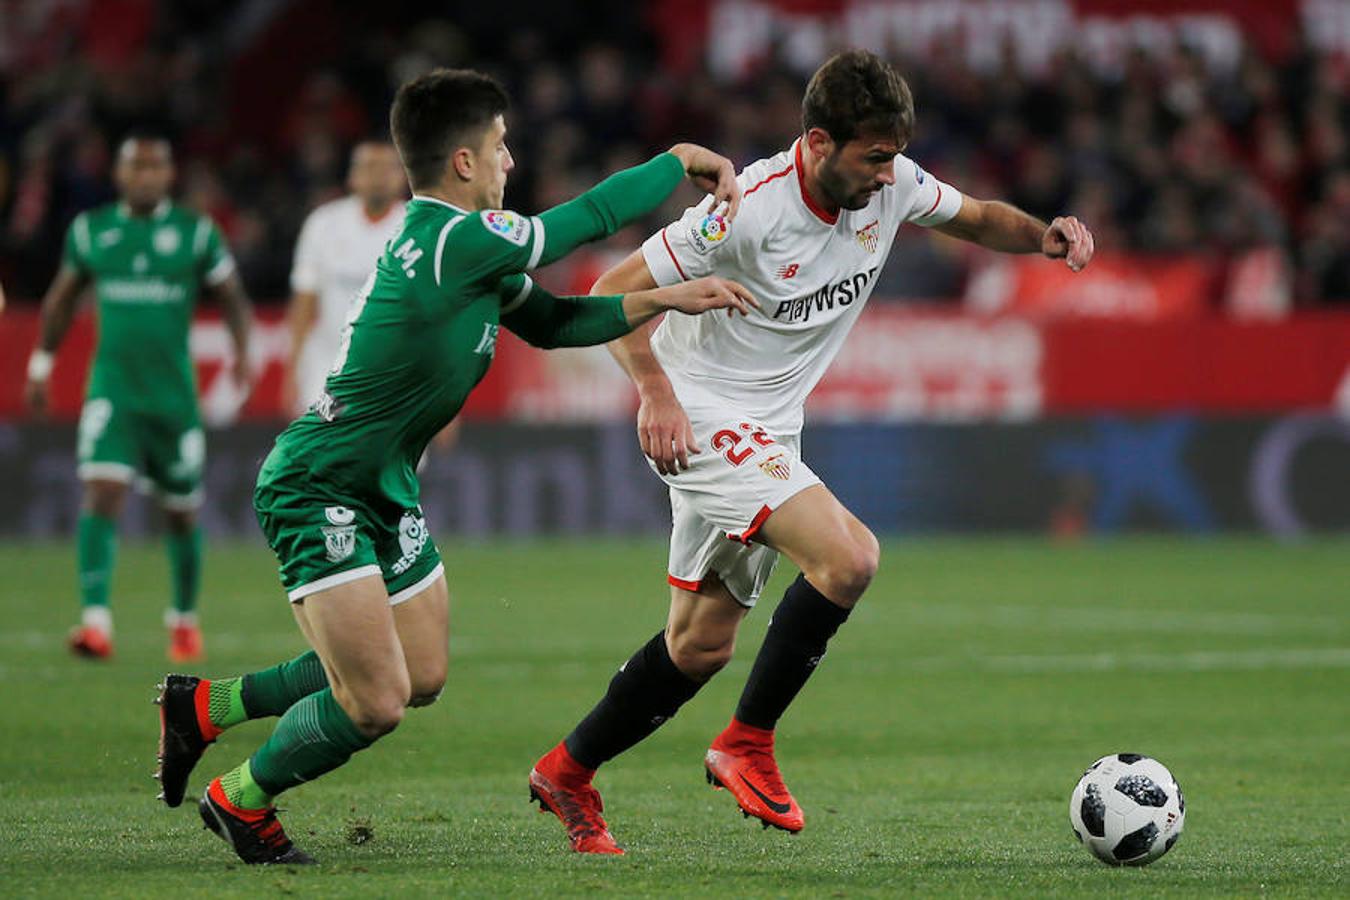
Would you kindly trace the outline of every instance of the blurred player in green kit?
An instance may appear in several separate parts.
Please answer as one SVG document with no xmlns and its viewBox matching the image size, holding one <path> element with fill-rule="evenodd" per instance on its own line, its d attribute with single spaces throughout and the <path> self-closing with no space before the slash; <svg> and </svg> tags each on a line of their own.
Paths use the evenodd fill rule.
<svg viewBox="0 0 1350 900">
<path fill-rule="evenodd" d="M 181 804 L 190 770 L 220 731 L 251 718 L 280 717 L 269 739 L 241 764 L 212 779 L 198 805 L 202 820 L 248 864 L 313 862 L 286 837 L 272 800 L 287 789 L 322 776 L 397 727 L 406 708 L 430 705 L 444 686 L 448 662 L 448 591 L 444 567 L 423 518 L 415 466 L 429 440 L 453 418 L 490 366 L 501 325 L 540 347 L 596 345 L 614 339 L 662 312 L 749 311 L 756 302 L 736 283 L 716 277 L 605 297 L 554 297 L 526 274 L 657 209 L 687 174 L 733 216 L 740 197 L 731 161 L 700 147 L 683 143 L 641 165 L 618 173 L 571 201 L 532 217 L 501 208 L 506 179 L 514 164 L 506 143 L 506 93 L 493 79 L 468 70 L 436 70 L 402 86 L 391 111 L 391 131 L 413 190 L 400 231 L 392 238 L 351 308 L 326 384 L 309 410 L 282 432 L 260 471 L 254 501 L 259 522 L 280 563 L 280 577 L 298 624 L 313 650 L 265 671 L 214 681 L 172 674 L 161 687 L 160 776 L 167 805 Z"/>
<path fill-rule="evenodd" d="M 109 592 L 116 552 L 116 523 L 133 480 L 151 483 L 166 516 L 173 603 L 166 613 L 171 661 L 188 662 L 202 658 L 204 648 L 196 614 L 203 542 L 195 513 L 201 502 L 205 446 L 188 343 L 190 325 L 197 298 L 203 291 L 221 305 L 235 346 L 234 380 L 243 389 L 251 382 L 247 352 L 251 310 L 231 255 L 212 220 L 174 204 L 169 197 L 175 169 L 169 142 L 155 135 L 132 135 L 121 143 L 113 172 L 120 201 L 78 215 L 67 232 L 61 266 L 42 303 L 40 340 L 29 361 L 26 399 L 35 413 L 45 412 L 54 353 L 69 328 L 80 295 L 92 283 L 96 299 L 99 336 L 78 428 L 78 474 L 84 485 L 77 544 L 82 620 L 70 635 L 70 647 L 77 655 L 104 659 L 113 653 Z"/>
</svg>

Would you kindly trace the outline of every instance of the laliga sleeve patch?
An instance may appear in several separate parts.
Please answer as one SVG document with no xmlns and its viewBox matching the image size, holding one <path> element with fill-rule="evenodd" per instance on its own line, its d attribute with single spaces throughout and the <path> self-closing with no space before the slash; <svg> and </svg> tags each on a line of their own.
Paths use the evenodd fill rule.
<svg viewBox="0 0 1350 900">
<path fill-rule="evenodd" d="M 524 246 L 529 239 L 531 226 L 529 219 L 517 213 L 506 210 L 487 210 L 480 213 L 483 224 L 488 231 L 518 246 Z"/>
<path fill-rule="evenodd" d="M 728 232 L 728 225 L 721 214 L 710 213 L 690 225 L 688 232 L 690 245 L 699 254 L 706 255 L 724 242 Z"/>
</svg>

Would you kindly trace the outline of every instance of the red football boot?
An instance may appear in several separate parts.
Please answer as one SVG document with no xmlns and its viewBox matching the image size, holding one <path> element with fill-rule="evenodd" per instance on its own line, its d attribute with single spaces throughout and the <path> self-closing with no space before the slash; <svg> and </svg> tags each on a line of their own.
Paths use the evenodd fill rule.
<svg viewBox="0 0 1350 900">
<path fill-rule="evenodd" d="M 78 656 L 91 659 L 106 659 L 111 657 L 113 653 L 113 647 L 111 638 L 107 631 L 90 625 L 80 625 L 72 629 L 68 637 L 68 645 L 72 653 Z"/>
<path fill-rule="evenodd" d="M 218 777 L 211 781 L 199 804 L 199 813 L 205 826 L 228 843 L 242 861 L 251 865 L 305 865 L 316 863 L 311 856 L 293 845 L 277 818 L 274 805 L 260 810 L 243 809 L 230 804 Z"/>
<path fill-rule="evenodd" d="M 204 659 L 204 646 L 200 628 L 194 623 L 182 623 L 173 625 L 169 629 L 169 644 L 167 652 L 168 659 L 175 664 L 182 664 L 199 662 Z"/>
<path fill-rule="evenodd" d="M 713 742 L 705 757 L 707 780 L 716 788 L 725 788 L 731 792 L 745 816 L 753 816 L 761 820 L 765 828 L 772 826 L 794 833 L 799 832 L 804 826 L 804 814 L 784 784 L 774 757 L 774 732 L 746 725 L 733 718 L 732 722 Z"/>
<path fill-rule="evenodd" d="M 211 722 L 209 712 L 210 681 L 182 674 L 170 674 L 157 687 L 159 692 L 154 701 L 159 707 L 160 731 L 155 778 L 161 782 L 161 791 L 158 797 L 171 807 L 177 807 L 183 800 L 189 775 L 208 747 L 223 731 Z"/>
<path fill-rule="evenodd" d="M 590 783 L 595 771 L 584 768 L 571 757 L 562 742 L 537 762 L 529 775 L 530 799 L 540 803 L 540 813 L 553 812 L 563 823 L 573 850 L 582 853 L 623 855 L 625 851 L 617 845 L 602 816 L 603 804 L 600 795 Z"/>
</svg>

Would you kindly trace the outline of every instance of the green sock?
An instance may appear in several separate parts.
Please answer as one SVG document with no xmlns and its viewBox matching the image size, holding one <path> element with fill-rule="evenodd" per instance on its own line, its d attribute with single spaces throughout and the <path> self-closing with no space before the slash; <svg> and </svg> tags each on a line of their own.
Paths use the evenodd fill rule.
<svg viewBox="0 0 1350 900">
<path fill-rule="evenodd" d="M 293 659 L 273 667 L 243 676 L 240 687 L 243 708 L 250 719 L 281 715 L 299 700 L 329 686 L 326 673 L 317 654 L 310 650 Z"/>
<path fill-rule="evenodd" d="M 281 718 L 269 739 L 253 755 L 241 773 L 238 805 L 248 808 L 259 808 L 287 789 L 312 780 L 342 765 L 356 752 L 374 743 L 360 731 L 337 702 L 329 687 L 294 702 Z"/>
<path fill-rule="evenodd" d="M 77 526 L 77 552 L 81 602 L 84 607 L 108 605 L 109 586 L 116 553 L 116 525 L 114 520 L 88 511 L 80 513 Z"/>
<path fill-rule="evenodd" d="M 246 809 L 263 809 L 270 805 L 272 798 L 257 785 L 252 776 L 249 760 L 247 760 L 239 766 L 220 776 L 222 788 L 227 798 L 234 806 Z"/>
<path fill-rule="evenodd" d="M 249 720 L 242 697 L 243 677 L 237 677 L 211 680 L 208 690 L 208 714 L 211 722 L 222 730 Z"/>
<path fill-rule="evenodd" d="M 211 723 L 224 730 L 248 720 L 281 715 L 299 700 L 329 686 L 326 673 L 317 654 L 312 649 L 296 658 L 261 671 L 237 677 L 210 680 L 208 709 Z"/>
<path fill-rule="evenodd" d="M 166 542 L 170 562 L 173 593 L 173 609 L 180 613 L 191 613 L 197 605 L 201 573 L 202 533 L 199 525 L 186 532 L 168 531 Z"/>
</svg>

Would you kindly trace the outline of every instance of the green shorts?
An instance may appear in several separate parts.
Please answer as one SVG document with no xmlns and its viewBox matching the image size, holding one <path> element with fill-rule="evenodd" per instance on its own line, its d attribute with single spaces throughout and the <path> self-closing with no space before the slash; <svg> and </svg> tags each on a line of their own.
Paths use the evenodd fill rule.
<svg viewBox="0 0 1350 900">
<path fill-rule="evenodd" d="M 202 496 L 201 484 L 205 458 L 205 438 L 196 414 L 160 414 L 125 408 L 107 396 L 94 396 L 86 399 L 79 420 L 77 445 L 78 477 L 83 480 L 111 480 L 130 484 L 140 477 L 149 482 L 166 508 L 192 511 L 200 505 Z"/>
<path fill-rule="evenodd" d="M 383 577 L 391 606 L 413 598 L 444 574 L 443 564 L 428 531 L 420 507 L 404 510 L 396 516 L 379 517 L 363 504 L 324 494 L 310 487 L 274 479 L 254 489 L 254 508 L 266 539 L 279 560 L 281 580 L 290 602 L 299 602 L 311 594 L 371 575 Z"/>
</svg>

